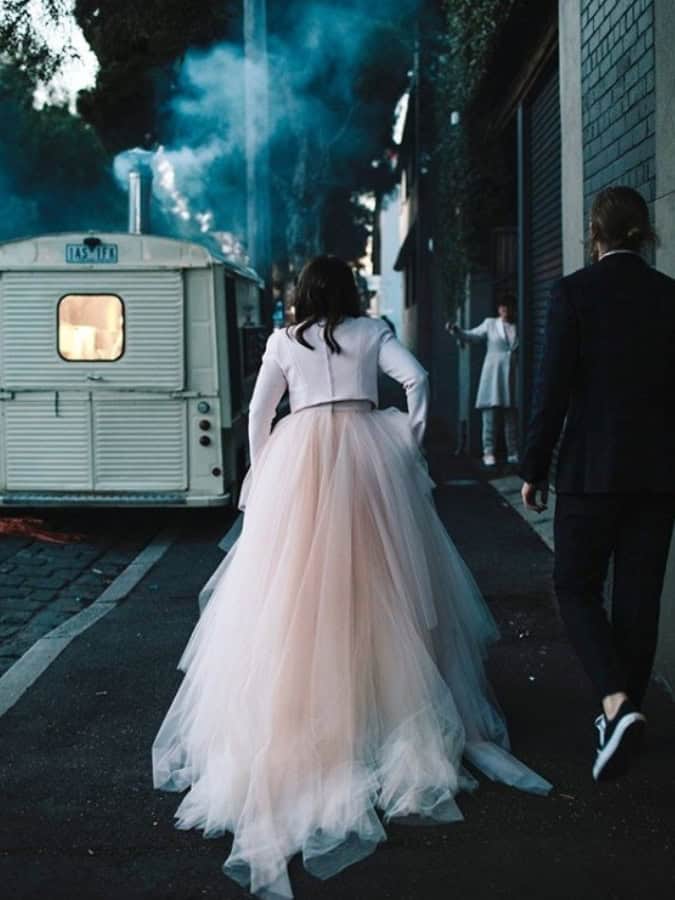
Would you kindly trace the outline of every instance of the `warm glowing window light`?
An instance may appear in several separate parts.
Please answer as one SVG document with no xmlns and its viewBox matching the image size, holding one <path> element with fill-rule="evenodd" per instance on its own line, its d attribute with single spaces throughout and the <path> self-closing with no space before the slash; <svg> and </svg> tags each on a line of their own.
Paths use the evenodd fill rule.
<svg viewBox="0 0 675 900">
<path fill-rule="evenodd" d="M 60 356 L 69 361 L 113 361 L 121 357 L 124 346 L 124 323 L 123 304 L 119 296 L 106 294 L 94 295 L 69 294 L 60 299 L 58 307 L 58 348 Z"/>
</svg>

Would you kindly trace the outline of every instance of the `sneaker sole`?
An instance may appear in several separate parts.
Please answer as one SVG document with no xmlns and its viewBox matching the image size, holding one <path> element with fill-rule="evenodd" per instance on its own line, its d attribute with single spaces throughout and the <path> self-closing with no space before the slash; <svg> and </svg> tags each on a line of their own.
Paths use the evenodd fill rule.
<svg viewBox="0 0 675 900">
<path fill-rule="evenodd" d="M 621 776 L 627 771 L 641 747 L 645 729 L 646 719 L 641 713 L 630 713 L 618 725 L 607 746 L 599 753 L 593 768 L 593 776 L 596 781 L 605 781 Z"/>
</svg>

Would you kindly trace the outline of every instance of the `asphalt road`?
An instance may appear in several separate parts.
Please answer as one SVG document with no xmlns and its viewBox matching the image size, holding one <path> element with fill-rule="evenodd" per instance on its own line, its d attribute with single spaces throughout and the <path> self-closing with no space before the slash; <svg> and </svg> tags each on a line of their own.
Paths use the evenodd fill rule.
<svg viewBox="0 0 675 900">
<path fill-rule="evenodd" d="M 388 826 L 389 840 L 367 859 L 324 883 L 309 877 L 296 859 L 290 869 L 297 900 L 493 900 L 501 898 L 624 900 L 672 898 L 675 894 L 673 839 L 675 832 L 675 707 L 655 686 L 648 697 L 649 736 L 642 763 L 622 781 L 598 787 L 591 779 L 595 710 L 584 678 L 562 634 L 550 590 L 551 554 L 544 544 L 471 467 L 454 461 L 439 447 L 433 457 L 438 509 L 501 623 L 503 638 L 490 655 L 490 674 L 509 722 L 514 752 L 554 783 L 556 792 L 546 798 L 530 796 L 482 779 L 476 793 L 458 797 L 466 821 L 444 827 Z M 198 616 L 197 593 L 223 555 L 216 545 L 229 525 L 225 513 L 191 513 L 178 518 L 179 538 L 165 556 L 121 604 L 66 648 L 21 700 L 0 719 L 0 895 L 15 900 L 76 897 L 95 900 L 242 898 L 249 896 L 220 873 L 229 849 L 229 840 L 174 829 L 172 817 L 181 796 L 152 790 L 150 746 L 182 676 L 175 666 Z"/>
</svg>

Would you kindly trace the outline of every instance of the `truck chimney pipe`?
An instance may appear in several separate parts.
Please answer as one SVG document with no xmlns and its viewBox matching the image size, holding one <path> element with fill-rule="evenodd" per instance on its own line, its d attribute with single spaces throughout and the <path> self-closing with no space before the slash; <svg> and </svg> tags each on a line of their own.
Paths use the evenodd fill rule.
<svg viewBox="0 0 675 900">
<path fill-rule="evenodd" d="M 150 204 L 152 192 L 152 172 L 149 166 L 138 163 L 129 173 L 129 233 L 134 234 L 142 234 L 149 232 L 150 222 Z"/>
</svg>

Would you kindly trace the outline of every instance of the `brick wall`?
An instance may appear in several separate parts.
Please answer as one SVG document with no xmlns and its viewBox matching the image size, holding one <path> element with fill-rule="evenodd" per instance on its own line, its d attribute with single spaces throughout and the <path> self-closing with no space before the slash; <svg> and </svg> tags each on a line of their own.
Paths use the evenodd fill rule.
<svg viewBox="0 0 675 900">
<path fill-rule="evenodd" d="M 626 184 L 639 190 L 650 204 L 655 198 L 655 94 L 654 17 L 653 0 L 581 0 L 581 80 L 584 178 L 584 207 L 587 212 L 594 193 L 610 184 Z"/>
</svg>

